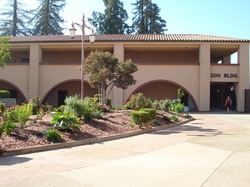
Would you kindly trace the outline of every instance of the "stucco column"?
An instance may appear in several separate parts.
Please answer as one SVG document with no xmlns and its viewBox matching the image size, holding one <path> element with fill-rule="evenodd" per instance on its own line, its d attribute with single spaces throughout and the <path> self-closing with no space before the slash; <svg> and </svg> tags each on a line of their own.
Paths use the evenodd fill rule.
<svg viewBox="0 0 250 187">
<path fill-rule="evenodd" d="M 29 100 L 35 97 L 39 96 L 39 62 L 41 62 L 42 54 L 42 52 L 38 44 L 30 44 L 30 55 L 29 72 L 29 85 L 28 98 Z"/>
<path fill-rule="evenodd" d="M 245 89 L 249 89 L 249 44 L 241 44 L 239 47 L 238 53 L 239 69 L 239 81 L 235 89 L 236 93 L 237 103 L 237 111 L 240 112 L 244 112 L 245 110 Z"/>
<path fill-rule="evenodd" d="M 200 70 L 200 77 L 198 77 L 200 82 L 199 85 L 200 89 L 199 90 L 199 105 L 198 103 L 199 109 L 197 110 L 202 111 L 210 111 L 210 44 L 206 43 L 202 44 L 201 44 L 199 52 Z"/>
<path fill-rule="evenodd" d="M 115 87 L 114 87 L 111 94 L 112 104 L 112 105 L 116 105 L 121 106 L 124 104 L 124 98 L 123 100 L 124 93 L 123 89 L 122 89 Z M 116 43 L 115 45 L 114 43 L 114 54 L 118 59 L 119 61 L 123 61 L 124 59 L 124 45 L 120 43 Z"/>
</svg>

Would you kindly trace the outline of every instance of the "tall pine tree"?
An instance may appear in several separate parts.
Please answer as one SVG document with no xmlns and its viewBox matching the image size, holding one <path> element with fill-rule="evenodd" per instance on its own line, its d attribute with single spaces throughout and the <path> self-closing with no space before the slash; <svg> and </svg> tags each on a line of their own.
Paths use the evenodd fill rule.
<svg viewBox="0 0 250 187">
<path fill-rule="evenodd" d="M 99 12 L 94 11 L 92 14 L 93 18 L 89 18 L 88 21 L 96 28 L 96 32 L 99 34 L 121 34 L 128 33 L 129 31 L 129 26 L 125 23 L 128 19 L 128 15 L 125 9 L 124 8 L 123 2 L 119 0 L 103 0 L 104 4 L 106 8 L 104 14 Z"/>
<path fill-rule="evenodd" d="M 157 5 L 150 0 L 137 0 L 136 3 L 132 3 L 135 7 L 133 12 L 134 16 L 132 19 L 132 29 L 134 33 L 139 34 L 162 34 L 168 29 L 165 29 L 166 25 L 166 21 L 162 19 L 159 15 L 160 9 Z"/>
<path fill-rule="evenodd" d="M 30 30 L 28 26 L 28 22 L 30 18 L 29 19 L 30 12 L 29 10 L 25 10 L 24 5 L 17 0 L 9 0 L 6 6 L 7 9 L 4 11 L 0 13 L 0 15 L 4 18 L 1 20 L 0 29 L 0 35 L 5 36 L 15 36 L 30 35 Z"/>
<path fill-rule="evenodd" d="M 64 29 L 59 25 L 63 23 L 64 23 L 64 19 L 59 15 L 60 10 L 62 10 L 66 4 L 64 0 L 37 0 L 41 3 L 40 4 L 36 10 L 36 13 L 32 20 L 35 24 L 34 25 L 34 29 L 32 33 L 34 35 L 62 35 Z"/>
</svg>

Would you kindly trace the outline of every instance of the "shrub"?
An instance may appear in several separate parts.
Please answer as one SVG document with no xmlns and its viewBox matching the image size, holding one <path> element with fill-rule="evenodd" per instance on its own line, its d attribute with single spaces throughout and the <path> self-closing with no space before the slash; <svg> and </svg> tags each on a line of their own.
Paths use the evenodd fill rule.
<svg viewBox="0 0 250 187">
<path fill-rule="evenodd" d="M 15 106 L 15 107 L 6 108 L 8 109 L 5 111 L 3 115 L 4 121 L 10 121 L 17 122 L 17 116 L 16 111 L 17 111 L 19 106 Z"/>
<path fill-rule="evenodd" d="M 47 140 L 55 143 L 60 141 L 61 139 L 61 133 L 55 129 L 48 129 L 45 133 L 45 139 L 47 139 Z"/>
<path fill-rule="evenodd" d="M 152 104 L 151 103 L 151 99 L 147 99 L 143 94 L 144 93 L 138 93 L 136 94 L 135 94 L 131 96 L 129 101 L 128 101 L 124 107 L 124 109 L 128 109 L 139 110 L 142 108 L 151 108 Z"/>
<path fill-rule="evenodd" d="M 101 108 L 98 102 L 98 98 L 94 97 L 95 98 L 87 97 L 83 98 L 85 99 L 80 99 L 79 96 L 75 95 L 77 96 L 71 96 L 66 98 L 65 101 L 66 105 L 65 108 L 65 112 L 72 112 L 76 117 L 80 118 L 84 117 L 84 120 L 88 121 L 92 120 L 94 114 L 100 112 L 101 110 Z"/>
<path fill-rule="evenodd" d="M 69 130 L 69 129 L 73 131 L 78 131 L 80 126 L 80 119 L 73 116 L 74 115 L 70 112 L 56 112 L 55 115 L 52 116 L 52 119 L 51 123 L 54 124 L 54 127 L 60 130 Z"/>
<path fill-rule="evenodd" d="M 82 118 L 84 113 L 85 107 L 82 99 L 77 95 L 73 96 L 66 97 L 65 102 L 66 106 L 65 107 L 65 112 L 72 112 L 76 117 L 81 118 Z"/>
<path fill-rule="evenodd" d="M 31 104 L 32 102 L 32 113 L 34 114 L 38 114 L 38 113 L 40 110 L 42 106 L 41 102 L 41 98 L 39 97 L 34 97 L 36 98 L 32 98 L 30 101 Z"/>
<path fill-rule="evenodd" d="M 151 121 L 151 117 L 149 113 L 144 111 L 132 111 L 131 114 L 132 121 L 141 127 L 141 126 L 146 124 L 147 123 Z"/>
<path fill-rule="evenodd" d="M 159 103 L 159 109 L 167 112 L 169 111 L 170 104 L 171 100 L 164 99 L 166 100 L 160 100 Z"/>
<path fill-rule="evenodd" d="M 176 121 L 178 121 L 178 115 L 173 115 L 172 117 L 171 115 L 171 120 Z"/>
<path fill-rule="evenodd" d="M 4 131 L 7 135 L 10 135 L 15 127 L 16 127 L 16 124 L 12 121 L 8 121 L 6 122 L 2 122 L 2 125 L 1 125 Z"/>
<path fill-rule="evenodd" d="M 0 98 L 10 98 L 11 97 L 11 93 L 7 90 L 0 90 Z"/>
<path fill-rule="evenodd" d="M 6 108 L 6 107 L 5 103 L 1 103 L 0 101 L 0 113 L 3 114 Z"/>
<path fill-rule="evenodd" d="M 161 124 L 158 120 L 154 119 L 152 122 L 157 125 L 161 125 Z"/>
<path fill-rule="evenodd" d="M 191 115 L 189 114 L 183 114 L 183 117 L 186 118 L 191 118 Z"/>
<path fill-rule="evenodd" d="M 17 108 L 16 113 L 17 120 L 20 124 L 20 127 L 23 128 L 28 119 L 30 115 L 32 115 L 33 106 L 32 103 L 27 103 L 29 104 L 23 104 Z"/>
<path fill-rule="evenodd" d="M 156 110 L 152 108 L 142 108 L 144 109 L 140 109 L 140 111 L 144 111 L 149 113 L 150 114 L 150 118 L 152 122 L 156 117 Z"/>
<path fill-rule="evenodd" d="M 64 112 L 65 108 L 65 105 L 63 105 L 59 106 L 57 109 L 56 107 L 56 112 Z"/>
<path fill-rule="evenodd" d="M 178 114 L 182 112 L 184 108 L 184 104 L 183 104 L 179 102 L 175 104 L 174 107 L 174 111 L 177 115 Z"/>
</svg>

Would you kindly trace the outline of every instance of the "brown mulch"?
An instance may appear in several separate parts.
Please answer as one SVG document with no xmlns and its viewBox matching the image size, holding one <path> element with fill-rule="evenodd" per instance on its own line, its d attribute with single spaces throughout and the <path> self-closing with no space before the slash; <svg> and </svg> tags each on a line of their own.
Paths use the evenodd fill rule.
<svg viewBox="0 0 250 187">
<path fill-rule="evenodd" d="M 90 122 L 84 122 L 80 128 L 80 132 L 75 132 L 70 130 L 66 131 L 61 131 L 62 138 L 60 142 L 68 142 L 88 139 L 90 138 L 105 137 L 118 134 L 126 133 L 130 132 L 139 131 L 146 128 L 152 128 L 156 126 L 163 125 L 167 125 L 172 124 L 177 122 L 169 121 L 162 119 L 162 115 L 157 115 L 156 119 L 160 124 L 155 124 L 151 122 L 146 126 L 142 128 L 139 127 L 131 121 L 130 113 L 131 111 L 126 110 L 122 110 L 118 111 L 109 112 L 105 113 L 101 119 L 94 119 Z M 40 120 L 35 120 L 36 116 L 32 116 L 24 128 L 16 128 L 12 131 L 11 135 L 7 135 L 4 133 L 0 139 L 0 150 L 4 151 L 11 150 L 19 149 L 36 146 L 43 145 L 54 144 L 43 137 L 47 129 L 52 128 L 51 119 L 52 119 L 50 115 L 46 115 Z M 178 122 L 188 120 L 180 116 Z M 165 116 L 171 116 L 172 114 L 168 113 L 164 113 Z"/>
</svg>

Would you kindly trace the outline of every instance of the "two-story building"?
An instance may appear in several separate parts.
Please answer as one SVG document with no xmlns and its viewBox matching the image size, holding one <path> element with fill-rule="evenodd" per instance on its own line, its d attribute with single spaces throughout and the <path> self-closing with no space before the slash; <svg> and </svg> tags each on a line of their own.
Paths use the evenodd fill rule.
<svg viewBox="0 0 250 187">
<path fill-rule="evenodd" d="M 121 61 L 127 59 L 131 59 L 138 67 L 138 71 L 132 75 L 138 82 L 125 90 L 114 88 L 111 94 L 112 104 L 121 106 L 126 103 L 130 96 L 137 92 L 141 92 L 147 97 L 158 100 L 165 99 L 172 99 L 177 98 L 177 89 L 181 88 L 185 91 L 185 95 L 183 99 L 184 103 L 190 107 L 190 110 L 199 111 L 209 111 L 214 108 L 223 109 L 226 96 L 231 96 L 235 110 L 240 112 L 244 112 L 246 103 L 245 91 L 249 89 L 249 48 L 250 40 L 234 38 L 191 34 L 167 34 L 153 35 L 147 34 L 135 35 L 116 34 L 112 35 L 97 35 L 94 43 L 89 43 L 89 37 L 85 35 L 84 44 L 85 59 L 92 50 L 104 50 L 113 53 Z M 60 36 L 36 36 L 12 37 L 11 44 L 12 59 L 6 67 L 0 70 L 0 89 L 6 89 L 12 91 L 12 97 L 17 98 L 17 103 L 20 104 L 33 98 L 39 96 L 44 103 L 56 106 L 63 104 L 66 96 L 80 94 L 81 84 L 81 73 L 80 69 L 81 57 L 81 35 L 72 40 L 69 36 L 62 35 Z M 86 74 L 84 96 L 92 96 L 97 93 L 97 90 L 92 88 L 88 85 L 88 77 Z"/>
</svg>

